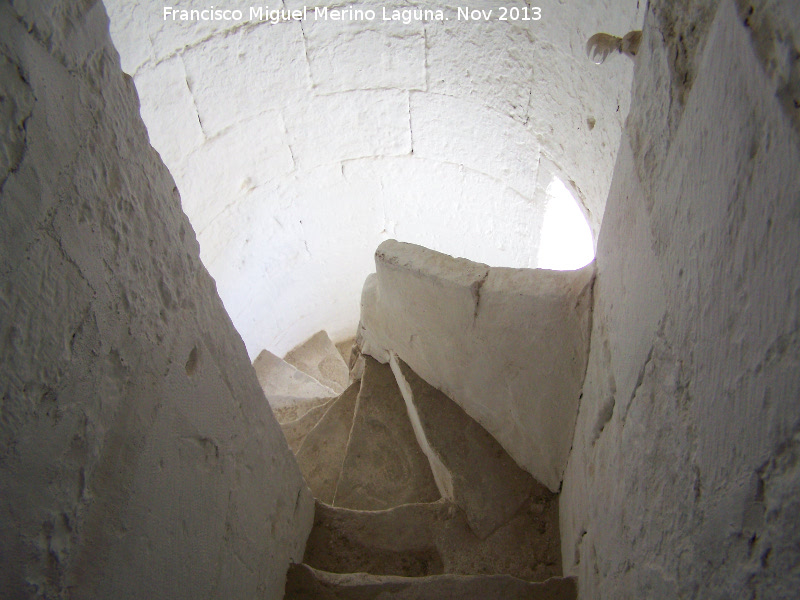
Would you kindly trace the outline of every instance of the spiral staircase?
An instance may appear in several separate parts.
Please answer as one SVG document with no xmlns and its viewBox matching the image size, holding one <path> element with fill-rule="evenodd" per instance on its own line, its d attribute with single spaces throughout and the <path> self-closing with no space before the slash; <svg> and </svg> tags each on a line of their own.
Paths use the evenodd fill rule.
<svg viewBox="0 0 800 600">
<path fill-rule="evenodd" d="M 516 465 L 499 443 L 447 396 L 424 381 L 395 355 L 386 365 L 362 353 L 354 340 L 335 346 L 323 330 L 281 358 L 263 350 L 253 365 L 316 502 L 314 525 L 307 542 L 303 563 L 290 566 L 286 582 L 285 600 L 402 599 L 548 600 L 576 598 L 576 579 L 562 576 L 558 522 L 558 497 Z"/>
</svg>

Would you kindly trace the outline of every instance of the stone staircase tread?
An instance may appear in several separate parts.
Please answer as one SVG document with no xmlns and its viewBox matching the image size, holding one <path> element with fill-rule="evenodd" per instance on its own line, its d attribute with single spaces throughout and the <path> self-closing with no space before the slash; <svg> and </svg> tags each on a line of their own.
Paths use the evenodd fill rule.
<svg viewBox="0 0 800 600">
<path fill-rule="evenodd" d="M 387 599 L 404 600 L 574 600 L 577 596 L 577 586 L 574 578 L 553 577 L 543 582 L 527 582 L 508 575 L 454 575 L 450 574 L 419 577 L 382 576 L 362 573 L 334 574 L 315 569 L 303 564 L 290 566 L 287 576 L 285 600 L 382 600 Z"/>
<path fill-rule="evenodd" d="M 305 437 L 296 454 L 296 459 L 307 484 L 315 497 L 327 503 L 332 503 L 345 457 L 360 386 L 359 382 L 353 382 L 339 397 L 334 400 L 320 420 Z"/>
<path fill-rule="evenodd" d="M 558 529 L 558 508 L 556 502 L 527 504 L 505 524 L 482 541 L 473 533 L 462 511 L 452 502 L 443 499 L 433 503 L 408 504 L 380 511 L 353 510 L 334 507 L 317 502 L 313 527 L 308 539 L 303 562 L 315 568 L 330 572 L 367 572 L 378 575 L 420 576 L 444 573 L 459 574 L 506 574 L 530 581 L 541 581 L 561 574 L 561 553 Z"/>
<path fill-rule="evenodd" d="M 338 393 L 344 392 L 349 383 L 349 370 L 345 361 L 325 331 L 319 331 L 310 338 L 290 351 L 284 356 L 283 360 Z"/>
<path fill-rule="evenodd" d="M 281 428 L 292 452 L 296 454 L 308 434 L 318 423 L 321 420 L 336 398 L 331 399 L 322 399 L 323 402 L 314 406 L 299 417 L 290 421 L 282 421 L 278 419 L 281 424 Z"/>
<path fill-rule="evenodd" d="M 546 505 L 554 499 L 554 494 L 519 467 L 497 441 L 476 421 L 446 395 L 426 382 L 399 359 L 392 357 L 392 364 L 412 418 L 423 430 L 417 434 L 424 436 L 423 447 L 428 446 L 427 451 L 443 495 L 451 499 L 464 510 L 469 525 L 479 537 L 484 538 L 508 521 L 529 498 Z"/>
<path fill-rule="evenodd" d="M 300 397 L 282 396 L 272 396 L 269 400 L 274 414 L 277 420 L 282 427 L 287 424 L 300 420 L 307 414 L 318 407 L 323 406 L 331 402 L 335 397 L 304 398 Z"/>
<path fill-rule="evenodd" d="M 379 363 L 367 356 L 349 442 L 333 505 L 347 508 L 375 510 L 413 502 L 428 502 L 437 500 L 441 497 L 431 472 L 429 463 L 419 447 L 401 395 L 390 367 Z"/>
<path fill-rule="evenodd" d="M 305 412 L 327 399 L 336 397 L 339 393 L 291 365 L 267 350 L 263 350 L 252 364 L 262 389 L 279 422 L 284 422 L 298 418 Z"/>
</svg>

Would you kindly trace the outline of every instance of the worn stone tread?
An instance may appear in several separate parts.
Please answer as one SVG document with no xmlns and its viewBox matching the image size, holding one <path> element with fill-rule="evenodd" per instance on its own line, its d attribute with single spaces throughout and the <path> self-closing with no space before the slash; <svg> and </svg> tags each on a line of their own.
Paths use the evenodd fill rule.
<svg viewBox="0 0 800 600">
<path fill-rule="evenodd" d="M 290 566 L 287 576 L 284 600 L 505 600 L 574 600 L 577 596 L 577 584 L 574 578 L 555 577 L 543 582 L 527 582 L 508 575 L 439 575 L 412 578 L 393 576 L 379 576 L 362 573 L 334 574 L 318 570 L 303 564 Z"/>
<path fill-rule="evenodd" d="M 412 418 L 422 429 L 416 433 L 423 436 L 422 445 L 429 457 L 443 495 L 462 507 L 471 528 L 480 538 L 484 538 L 511 519 L 530 497 L 546 502 L 554 495 L 517 465 L 497 441 L 476 421 L 446 395 L 426 382 L 400 360 L 393 356 L 392 365 Z"/>
<path fill-rule="evenodd" d="M 284 361 L 312 377 L 324 385 L 339 393 L 343 392 L 349 384 L 349 370 L 339 351 L 325 331 L 319 331 L 306 341 L 294 348 L 284 356 Z"/>
<path fill-rule="evenodd" d="M 281 422 L 281 428 L 289 446 L 293 453 L 297 454 L 298 451 L 308 433 L 316 426 L 336 399 L 324 399 L 324 402 L 315 406 L 303 414 L 299 418 L 286 422 Z"/>
<path fill-rule="evenodd" d="M 281 426 L 297 421 L 302 418 L 307 414 L 321 406 L 329 404 L 336 397 L 305 398 L 278 396 L 274 396 L 268 399 L 271 405 L 274 415 Z"/>
<path fill-rule="evenodd" d="M 450 501 L 442 499 L 438 502 L 411 504 L 380 511 L 365 511 L 336 508 L 317 502 L 314 525 L 307 541 L 303 562 L 315 568 L 334 573 L 363 572 L 379 575 L 420 576 L 446 573 L 457 574 L 506 574 L 530 581 L 542 581 L 561 574 L 561 552 L 559 535 L 557 497 L 553 497 L 547 501 L 528 503 L 509 521 L 482 541 L 472 532 L 462 511 Z"/>
<path fill-rule="evenodd" d="M 263 350 L 252 364 L 262 389 L 278 421 L 283 423 L 297 419 L 316 406 L 325 403 L 328 399 L 336 397 L 338 393 L 329 387 L 321 383 L 306 373 L 299 370 L 267 350 Z"/>
<path fill-rule="evenodd" d="M 355 381 L 338 398 L 333 401 L 321 419 L 305 437 L 296 454 L 297 462 L 304 477 L 315 498 L 327 503 L 332 503 L 346 453 L 354 415 L 360 384 Z"/>
<path fill-rule="evenodd" d="M 333 505 L 354 509 L 379 510 L 407 503 L 436 501 L 441 497 L 426 458 L 419 447 L 401 395 L 390 367 L 379 363 L 367 356 L 349 442 Z"/>
</svg>

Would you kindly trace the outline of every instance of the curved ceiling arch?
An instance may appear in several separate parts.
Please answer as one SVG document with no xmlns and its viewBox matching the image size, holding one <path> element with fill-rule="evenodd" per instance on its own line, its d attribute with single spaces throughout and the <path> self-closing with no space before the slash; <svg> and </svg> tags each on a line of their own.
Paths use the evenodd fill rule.
<svg viewBox="0 0 800 600">
<path fill-rule="evenodd" d="M 308 3 L 304 18 L 274 22 L 250 19 L 250 3 L 227 2 L 224 9 L 240 8 L 242 20 L 187 21 L 164 19 L 163 2 L 145 1 L 132 7 L 123 0 L 105 0 L 123 69 L 134 77 L 151 142 L 170 169 L 199 240 L 203 262 L 217 282 L 218 291 L 252 358 L 265 347 L 280 355 L 321 328 L 336 338 L 350 336 L 357 325 L 360 292 L 365 276 L 373 270 L 372 252 L 383 239 L 394 238 L 497 266 L 537 267 L 548 187 L 555 177 L 568 184 L 581 206 L 596 240 L 630 93 L 632 63 L 619 55 L 598 68 L 584 54 L 585 41 L 598 30 L 621 35 L 641 23 L 644 9 L 620 0 L 541 3 L 541 20 L 500 21 L 501 7 L 531 10 L 527 2 L 474 2 L 469 8 L 493 12 L 489 19 L 459 20 L 458 3 L 414 2 L 415 7 L 442 10 L 443 20 L 382 21 L 382 10 L 410 8 L 408 3 L 368 1 L 346 6 L 374 8 L 377 18 L 336 21 L 315 17 L 315 7 L 326 3 Z M 198 2 L 175 2 L 174 10 L 209 8 Z M 285 0 L 282 8 L 301 10 L 304 3 Z"/>
</svg>

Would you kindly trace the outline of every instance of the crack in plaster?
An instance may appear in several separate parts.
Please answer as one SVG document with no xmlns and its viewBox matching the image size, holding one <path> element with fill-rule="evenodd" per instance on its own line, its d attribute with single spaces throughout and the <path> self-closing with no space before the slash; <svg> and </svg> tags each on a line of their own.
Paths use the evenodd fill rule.
<svg viewBox="0 0 800 600">
<path fill-rule="evenodd" d="M 429 79 L 430 75 L 429 64 L 429 55 L 430 43 L 428 37 L 428 32 L 427 27 L 423 27 L 424 53 L 424 74 L 425 92 L 428 92 L 430 89 L 430 83 Z"/>
<path fill-rule="evenodd" d="M 622 421 L 624 425 L 626 419 L 628 410 L 634 399 L 639 389 L 643 383 L 648 365 L 652 362 L 653 353 L 655 344 L 652 343 L 645 360 L 638 373 L 637 378 L 629 399 L 627 408 L 622 415 Z"/>
<path fill-rule="evenodd" d="M 312 90 L 317 87 L 316 81 L 314 80 L 310 57 L 309 58 L 308 44 L 302 20 L 299 23 L 304 52 L 304 56 L 309 80 L 311 83 Z"/>
<path fill-rule="evenodd" d="M 536 84 L 532 81 L 530 89 L 529 89 L 527 105 L 525 111 L 525 118 L 522 123 L 527 129 L 530 119 L 530 114 L 532 103 L 533 90 L 535 85 Z"/>
<path fill-rule="evenodd" d="M 482 288 L 489 276 L 490 269 L 487 269 L 481 277 L 470 285 L 470 291 L 475 302 L 473 317 L 473 327 L 475 327 L 477 321 L 481 298 L 481 292 Z"/>
<path fill-rule="evenodd" d="M 414 154 L 414 140 L 412 120 L 412 115 L 410 99 L 411 99 L 411 93 L 409 90 L 407 93 L 408 121 L 410 140 L 410 150 L 409 154 L 412 155 Z"/>
<path fill-rule="evenodd" d="M 184 78 L 188 91 L 192 101 L 192 105 L 204 138 L 207 142 L 210 139 L 208 134 L 203 124 L 203 123 L 192 88 L 191 82 L 187 72 L 185 63 L 181 54 L 178 54 L 177 56 L 183 70 Z"/>
</svg>

